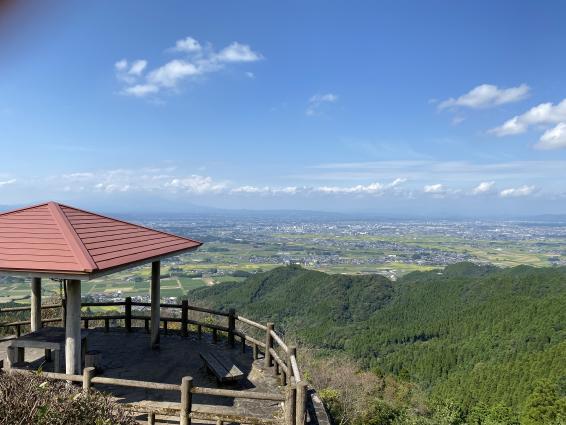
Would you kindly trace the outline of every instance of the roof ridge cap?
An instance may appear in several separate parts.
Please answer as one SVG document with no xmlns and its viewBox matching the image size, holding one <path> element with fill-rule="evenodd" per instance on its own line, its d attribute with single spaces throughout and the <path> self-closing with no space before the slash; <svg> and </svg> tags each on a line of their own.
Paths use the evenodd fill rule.
<svg viewBox="0 0 566 425">
<path fill-rule="evenodd" d="M 62 210 L 60 204 L 53 202 L 48 202 L 47 205 L 52 215 L 66 240 L 71 246 L 73 254 L 85 272 L 90 272 L 98 270 L 98 266 L 97 266 L 89 252 L 71 224 L 67 217 Z"/>
</svg>

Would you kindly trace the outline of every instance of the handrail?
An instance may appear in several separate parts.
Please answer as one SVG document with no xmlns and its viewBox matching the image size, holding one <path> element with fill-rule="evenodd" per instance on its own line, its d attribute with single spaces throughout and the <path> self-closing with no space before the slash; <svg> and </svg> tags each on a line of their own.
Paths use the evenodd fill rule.
<svg viewBox="0 0 566 425">
<path fill-rule="evenodd" d="M 284 352 L 288 353 L 289 350 L 288 347 L 277 333 L 273 330 L 271 331 L 270 332 L 272 337 L 278 344 L 283 350 Z"/>
<path fill-rule="evenodd" d="M 272 324 L 264 325 L 237 314 L 232 310 L 225 312 L 202 307 L 188 305 L 186 301 L 181 304 L 161 303 L 160 307 L 181 310 L 181 317 L 160 317 L 160 322 L 164 323 L 164 329 L 167 333 L 167 322 L 181 323 L 181 331 L 183 336 L 187 335 L 188 325 L 198 326 L 199 336 L 203 328 L 212 330 L 213 341 L 217 340 L 219 332 L 227 332 L 230 345 L 234 345 L 234 335 L 242 340 L 242 350 L 246 349 L 246 342 L 252 345 L 254 361 L 258 358 L 258 349 L 262 349 L 265 354 L 265 363 L 267 367 L 275 366 L 275 374 L 280 376 L 281 384 L 289 383 L 289 388 L 304 388 L 305 383 L 302 379 L 296 353 L 296 347 L 287 345 L 281 336 L 274 329 Z M 107 314 L 103 315 L 80 316 L 87 329 L 89 322 L 105 321 L 105 330 L 109 331 L 110 321 L 124 320 L 126 329 L 130 332 L 132 325 L 132 321 L 145 321 L 146 330 L 152 317 L 141 314 L 133 314 L 131 306 L 150 307 L 151 303 L 133 302 L 129 296 L 125 301 L 109 302 L 88 302 L 82 303 L 81 307 L 112 306 L 125 306 L 121 314 L 111 315 Z M 286 397 L 279 394 L 226 390 L 191 386 L 190 392 L 196 394 L 204 394 L 214 396 L 257 399 L 289 403 L 289 393 Z M 89 382 L 96 384 L 127 386 L 172 391 L 182 391 L 182 386 L 173 384 L 117 379 L 105 377 L 91 377 Z M 228 318 L 228 326 L 217 323 L 209 323 L 188 318 L 187 311 L 195 311 Z M 266 333 L 265 342 L 259 340 L 236 328 L 236 321 Z M 79 382 L 84 378 L 79 375 L 72 375 L 44 373 L 45 377 L 52 379 L 60 379 Z M 8 323 L 0 323 L 0 327 L 15 326 L 19 338 L 22 326 L 30 325 L 31 321 L 19 321 Z M 0 310 L 0 314 L 5 313 L 24 311 L 30 311 L 32 307 L 11 307 Z M 42 319 L 42 323 L 60 322 L 65 320 L 60 318 Z M 64 303 L 56 305 L 44 305 L 40 309 L 59 308 L 64 307 Z M 295 390 L 294 396 L 303 408 L 305 401 L 300 398 L 298 390 Z"/>
<path fill-rule="evenodd" d="M 0 313 L 11 312 L 27 311 L 31 311 L 31 306 L 23 306 L 21 307 L 10 307 L 2 308 L 0 309 Z M 50 305 L 42 305 L 41 308 L 42 310 L 45 309 L 61 308 L 61 304 L 52 304 Z"/>
<path fill-rule="evenodd" d="M 238 320 L 242 322 L 257 328 L 261 330 L 265 331 L 267 330 L 267 326 L 263 325 L 246 318 L 242 316 L 237 315 L 236 318 Z"/>
</svg>

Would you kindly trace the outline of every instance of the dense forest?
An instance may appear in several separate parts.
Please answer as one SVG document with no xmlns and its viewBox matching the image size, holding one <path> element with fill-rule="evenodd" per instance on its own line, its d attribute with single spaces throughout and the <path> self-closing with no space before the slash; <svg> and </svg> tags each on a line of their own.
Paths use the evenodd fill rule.
<svg viewBox="0 0 566 425">
<path fill-rule="evenodd" d="M 513 424 L 566 424 L 566 268 L 535 268 L 523 266 L 507 269 L 461 263 L 436 271 L 410 273 L 395 283 L 379 275 L 363 276 L 331 275 L 294 266 L 284 267 L 252 276 L 242 283 L 227 283 L 189 291 L 190 302 L 199 302 L 221 308 L 233 307 L 258 320 L 272 320 L 304 346 L 316 348 L 318 353 L 328 357 L 346 354 L 363 371 L 418 385 L 427 396 L 428 406 L 421 419 L 439 414 L 433 422 L 420 422 L 415 418 L 402 423 L 400 410 L 388 414 L 380 423 Z M 367 417 L 357 423 L 372 423 Z"/>
</svg>

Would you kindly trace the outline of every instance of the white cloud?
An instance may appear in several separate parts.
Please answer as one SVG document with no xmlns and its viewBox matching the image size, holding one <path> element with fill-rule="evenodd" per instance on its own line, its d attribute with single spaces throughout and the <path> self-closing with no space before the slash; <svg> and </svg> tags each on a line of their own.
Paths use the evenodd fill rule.
<svg viewBox="0 0 566 425">
<path fill-rule="evenodd" d="M 491 192 L 495 185 L 495 181 L 490 181 L 488 182 L 482 182 L 472 190 L 472 194 L 476 195 L 485 194 Z"/>
<path fill-rule="evenodd" d="M 123 59 L 121 60 L 116 62 L 115 65 L 116 70 L 120 71 L 124 71 L 127 68 L 128 64 L 127 60 Z"/>
<path fill-rule="evenodd" d="M 534 146 L 539 149 L 548 150 L 566 148 L 566 123 L 560 123 L 552 128 L 545 131 L 539 140 L 540 141 Z"/>
<path fill-rule="evenodd" d="M 147 66 L 147 60 L 137 60 L 130 65 L 126 59 L 116 62 L 117 78 L 126 85 L 121 90 L 122 94 L 138 97 L 143 97 L 160 92 L 164 89 L 175 89 L 182 81 L 218 71 L 231 64 L 256 62 L 264 57 L 248 45 L 235 42 L 217 52 L 209 45 L 204 49 L 196 39 L 190 37 L 177 41 L 175 47 L 168 50 L 179 53 L 189 53 L 190 55 L 172 60 L 148 72 L 144 79 L 143 74 Z M 247 71 L 246 76 L 253 78 L 253 73 Z"/>
<path fill-rule="evenodd" d="M 124 94 L 131 95 L 137 97 L 143 97 L 150 94 L 155 93 L 159 91 L 158 87 L 152 84 L 139 84 L 134 86 L 126 87 L 123 91 Z"/>
<path fill-rule="evenodd" d="M 489 132 L 499 137 L 520 134 L 526 132 L 529 126 L 538 125 L 555 125 L 566 121 L 566 98 L 559 103 L 555 105 L 549 102 L 540 104 L 530 109 L 526 112 L 510 119 L 500 126 L 492 129 Z"/>
<path fill-rule="evenodd" d="M 199 75 L 201 71 L 192 63 L 182 60 L 175 59 L 171 61 L 148 74 L 148 81 L 156 87 L 161 86 L 170 88 L 176 86 L 179 80 L 186 78 L 186 77 Z"/>
<path fill-rule="evenodd" d="M 201 51 L 202 47 L 199 42 L 195 39 L 191 37 L 186 37 L 185 39 L 177 40 L 175 47 L 171 50 L 180 52 L 193 53 Z"/>
<path fill-rule="evenodd" d="M 132 63 L 132 64 L 128 72 L 129 74 L 137 76 L 140 76 L 143 72 L 147 65 L 147 61 L 145 60 L 137 60 Z"/>
<path fill-rule="evenodd" d="M 306 111 L 306 115 L 310 116 L 319 115 L 319 110 L 322 105 L 326 103 L 334 103 L 338 101 L 338 95 L 331 93 L 327 93 L 325 94 L 317 94 L 312 96 L 309 100 L 308 105 Z"/>
<path fill-rule="evenodd" d="M 522 197 L 531 195 L 536 190 L 535 186 L 532 186 L 525 185 L 515 188 L 511 188 L 505 189 L 500 192 L 500 196 L 505 198 L 512 197 Z"/>
<path fill-rule="evenodd" d="M 262 59 L 262 55 L 258 53 L 253 51 L 249 45 L 241 44 L 237 42 L 234 42 L 228 46 L 224 48 L 216 55 L 216 59 L 222 62 L 254 62 Z"/>
<path fill-rule="evenodd" d="M 187 192 L 201 194 L 211 192 L 222 192 L 226 187 L 226 183 L 218 182 L 214 181 L 211 177 L 196 175 L 190 175 L 192 176 L 181 178 L 176 178 L 165 184 L 166 187 L 177 189 Z"/>
<path fill-rule="evenodd" d="M 107 184 L 103 183 L 99 183 L 95 185 L 95 189 L 99 191 L 102 191 L 108 193 L 117 193 L 115 192 L 121 193 L 128 192 L 131 188 L 131 186 L 126 184 L 124 185 L 109 183 Z M 68 186 L 65 188 L 65 191 L 70 191 L 72 187 Z M 81 187 L 80 186 L 79 191 L 81 191 L 85 188 Z"/>
<path fill-rule="evenodd" d="M 432 184 L 430 185 L 425 185 L 423 189 L 424 193 L 439 194 L 444 193 L 446 190 L 445 186 L 441 184 Z"/>
<path fill-rule="evenodd" d="M 11 180 L 0 181 L 0 188 L 2 187 L 16 183 L 17 180 L 15 179 L 9 179 Z"/>
<path fill-rule="evenodd" d="M 506 88 L 498 88 L 497 86 L 489 84 L 483 84 L 474 88 L 467 93 L 457 98 L 450 98 L 439 103 L 438 108 L 440 110 L 453 107 L 465 107 L 474 109 L 487 108 L 503 104 L 515 102 L 522 100 L 528 95 L 530 88 L 525 84 L 516 87 Z"/>
<path fill-rule="evenodd" d="M 357 185 L 349 187 L 329 186 L 323 186 L 315 188 L 314 187 L 314 191 L 323 193 L 332 194 L 380 194 L 384 192 L 385 186 L 378 182 L 374 182 L 367 185 Z"/>
</svg>

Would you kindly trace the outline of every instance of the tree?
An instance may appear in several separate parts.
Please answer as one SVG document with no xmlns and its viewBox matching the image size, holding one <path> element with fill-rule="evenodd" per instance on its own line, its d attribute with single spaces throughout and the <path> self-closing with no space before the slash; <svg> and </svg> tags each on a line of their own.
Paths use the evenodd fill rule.
<svg viewBox="0 0 566 425">
<path fill-rule="evenodd" d="M 524 404 L 521 420 L 521 425 L 559 425 L 566 424 L 566 397 L 560 397 L 557 385 L 548 380 L 541 380 L 535 386 L 532 393 L 526 400 Z"/>
</svg>

